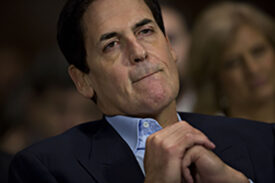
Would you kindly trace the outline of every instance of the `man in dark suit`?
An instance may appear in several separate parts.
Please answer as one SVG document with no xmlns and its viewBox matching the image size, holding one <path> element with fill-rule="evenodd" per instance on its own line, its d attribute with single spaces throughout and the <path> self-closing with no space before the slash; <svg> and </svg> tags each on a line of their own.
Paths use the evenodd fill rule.
<svg viewBox="0 0 275 183">
<path fill-rule="evenodd" d="M 163 183 L 200 182 L 219 183 L 223 182 L 246 183 L 250 181 L 261 183 L 274 182 L 274 139 L 271 125 L 243 120 L 184 113 L 177 113 L 175 99 L 178 92 L 179 84 L 176 63 L 176 57 L 166 38 L 158 2 L 154 0 L 69 0 L 63 10 L 59 21 L 58 36 L 59 46 L 70 64 L 69 73 L 79 92 L 87 98 L 92 98 L 105 115 L 103 119 L 78 126 L 56 137 L 51 138 L 24 150 L 15 156 L 10 169 L 10 183 L 38 183 L 70 183 L 93 182 L 106 183 L 110 182 L 129 183 Z"/>
</svg>

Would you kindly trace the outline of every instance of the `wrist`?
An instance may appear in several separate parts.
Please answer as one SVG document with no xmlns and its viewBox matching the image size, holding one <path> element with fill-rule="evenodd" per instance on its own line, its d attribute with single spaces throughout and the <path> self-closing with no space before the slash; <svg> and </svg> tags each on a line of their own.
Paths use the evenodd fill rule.
<svg viewBox="0 0 275 183">
<path fill-rule="evenodd" d="M 228 173 L 229 171 L 227 178 L 224 183 L 249 183 L 249 179 L 242 173 L 241 172 L 234 169 L 229 166 L 227 166 L 228 171 L 227 169 Z"/>
</svg>

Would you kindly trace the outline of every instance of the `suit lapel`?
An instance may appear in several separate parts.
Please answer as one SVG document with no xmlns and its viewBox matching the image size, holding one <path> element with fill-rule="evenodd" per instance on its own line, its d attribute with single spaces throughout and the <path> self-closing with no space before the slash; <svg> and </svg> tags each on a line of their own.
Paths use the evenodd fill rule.
<svg viewBox="0 0 275 183">
<path fill-rule="evenodd" d="M 81 146 L 81 149 L 76 149 L 76 154 L 77 158 L 80 163 L 89 173 L 92 177 L 100 183 L 110 183 L 114 182 L 127 183 L 140 183 L 144 181 L 144 176 L 131 150 L 126 143 L 116 132 L 108 123 L 105 119 L 101 121 L 99 121 L 97 125 L 90 125 L 93 127 L 85 127 L 85 131 L 83 131 L 85 135 L 85 140 L 81 140 L 81 144 L 87 144 Z M 92 132 L 96 130 L 93 134 Z M 91 130 L 88 129 L 91 128 Z"/>
</svg>

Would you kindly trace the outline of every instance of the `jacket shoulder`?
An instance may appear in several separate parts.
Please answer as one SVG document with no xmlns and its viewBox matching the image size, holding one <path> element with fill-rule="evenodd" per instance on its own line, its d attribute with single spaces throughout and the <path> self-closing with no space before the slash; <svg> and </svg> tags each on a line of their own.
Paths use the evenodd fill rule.
<svg viewBox="0 0 275 183">
<path fill-rule="evenodd" d="M 272 135 L 272 125 L 267 123 L 256 121 L 239 118 L 234 118 L 223 116 L 213 115 L 209 115 L 193 113 L 182 113 L 182 112 L 178 114 L 180 114 L 181 118 L 189 123 L 193 126 L 199 129 L 204 129 L 202 130 L 210 131 L 214 133 L 218 133 L 219 131 L 238 132 L 244 135 L 251 135 L 251 133 L 261 134 L 267 132 Z"/>
<path fill-rule="evenodd" d="M 95 135 L 96 135 L 105 124 L 105 120 L 97 120 L 99 121 L 94 121 L 81 124 L 70 129 L 61 134 L 43 140 L 39 142 L 35 143 L 16 154 L 21 154 L 30 153 L 38 156 L 39 157 L 43 157 L 45 154 L 49 157 L 53 156 L 54 157 L 60 156 L 64 156 L 64 152 L 71 152 L 80 144 L 86 143 L 87 139 L 91 139 Z"/>
</svg>

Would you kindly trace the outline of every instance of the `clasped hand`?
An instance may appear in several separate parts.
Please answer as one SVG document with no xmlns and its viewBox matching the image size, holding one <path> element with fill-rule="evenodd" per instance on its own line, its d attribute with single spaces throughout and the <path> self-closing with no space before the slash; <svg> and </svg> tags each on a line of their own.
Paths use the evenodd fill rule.
<svg viewBox="0 0 275 183">
<path fill-rule="evenodd" d="M 189 123 L 183 121 L 169 126 L 149 136 L 146 142 L 146 149 L 144 161 L 145 172 L 146 174 L 145 183 L 183 183 L 181 182 L 190 183 L 234 183 L 249 183 L 248 179 L 241 173 L 227 165 L 216 155 L 211 150 L 215 148 L 215 146 L 202 132 L 188 124 Z"/>
</svg>

